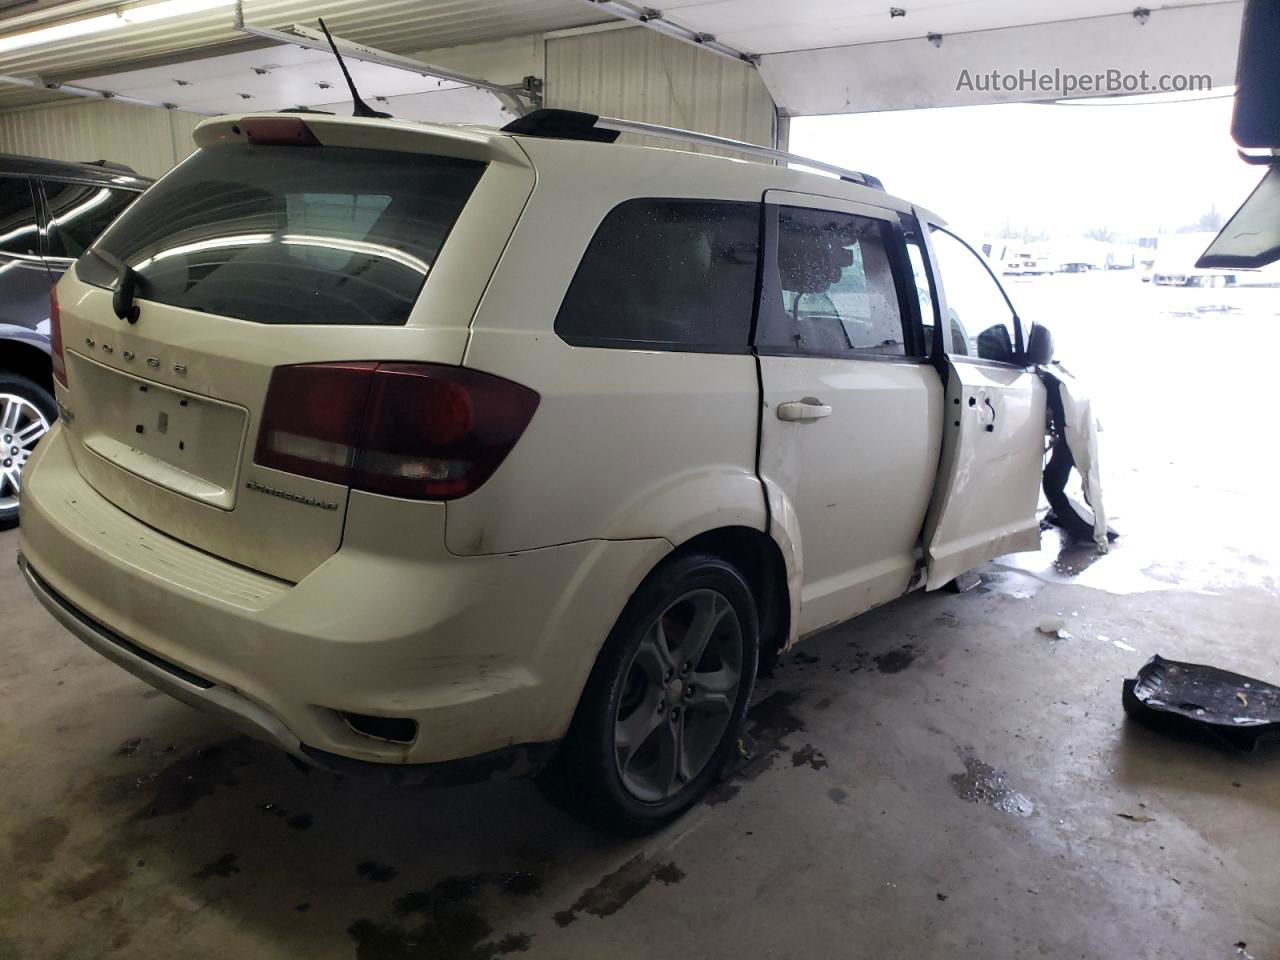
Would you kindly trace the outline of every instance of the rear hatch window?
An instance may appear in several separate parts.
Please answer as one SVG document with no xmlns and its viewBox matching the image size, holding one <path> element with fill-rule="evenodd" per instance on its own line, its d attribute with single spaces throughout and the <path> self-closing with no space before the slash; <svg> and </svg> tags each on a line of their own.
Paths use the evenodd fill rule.
<svg viewBox="0 0 1280 960">
<path fill-rule="evenodd" d="M 94 245 L 135 270 L 140 280 L 136 295 L 145 300 L 262 324 L 404 325 L 443 244 L 485 169 L 483 162 L 439 156 L 338 147 L 311 148 L 229 143 L 198 151 L 148 191 Z M 87 283 L 109 288 L 117 282 L 117 268 L 91 251 L 77 262 L 77 276 Z"/>
</svg>

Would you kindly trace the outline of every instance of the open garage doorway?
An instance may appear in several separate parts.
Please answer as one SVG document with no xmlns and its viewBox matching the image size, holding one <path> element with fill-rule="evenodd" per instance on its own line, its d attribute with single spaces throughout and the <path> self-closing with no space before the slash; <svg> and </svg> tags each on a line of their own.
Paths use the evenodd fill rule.
<svg viewBox="0 0 1280 960">
<path fill-rule="evenodd" d="M 1240 161 L 1230 135 L 1231 89 L 1195 95 L 1165 95 L 1045 104 L 1009 104 L 793 119 L 789 146 L 799 154 L 861 167 L 881 177 L 890 193 L 913 198 L 944 216 L 975 248 L 982 250 L 1022 318 L 1047 325 L 1054 333 L 1057 359 L 1088 385 L 1103 426 L 1101 462 L 1109 516 L 1122 535 L 1110 559 L 1091 570 L 1075 569 L 1098 558 L 1089 550 L 1074 553 L 1046 533 L 1041 553 L 1008 558 L 1010 563 L 1051 577 L 1074 576 L 1103 587 L 1212 589 L 1228 580 L 1267 581 L 1280 557 L 1280 521 L 1268 506 L 1271 480 L 1280 463 L 1260 421 L 1271 400 L 1272 367 L 1264 349 L 1280 320 L 1280 264 L 1258 270 L 1198 271 L 1194 262 L 1259 179 L 1258 169 Z"/>
</svg>

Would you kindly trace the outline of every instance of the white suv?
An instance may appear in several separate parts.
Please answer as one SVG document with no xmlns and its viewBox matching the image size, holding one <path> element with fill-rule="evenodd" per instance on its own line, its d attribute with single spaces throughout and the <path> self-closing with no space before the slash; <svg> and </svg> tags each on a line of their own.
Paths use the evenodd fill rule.
<svg viewBox="0 0 1280 960">
<path fill-rule="evenodd" d="M 652 827 L 687 809 L 719 775 L 739 734 L 759 663 L 803 637 L 920 587 L 937 588 L 988 557 L 1038 546 L 1037 502 L 1045 435 L 1047 334 L 1025 330 L 986 264 L 929 213 L 886 194 L 871 177 L 841 180 L 765 164 L 608 142 L 592 117 L 551 111 L 500 130 L 314 115 L 257 115 L 206 120 L 194 134 L 200 149 L 150 189 L 70 270 L 55 290 L 58 426 L 36 452 L 23 487 L 20 563 L 35 594 L 80 639 L 146 681 L 308 761 L 336 770 L 384 764 L 429 781 L 541 770 L 579 807 L 615 823 Z"/>
</svg>

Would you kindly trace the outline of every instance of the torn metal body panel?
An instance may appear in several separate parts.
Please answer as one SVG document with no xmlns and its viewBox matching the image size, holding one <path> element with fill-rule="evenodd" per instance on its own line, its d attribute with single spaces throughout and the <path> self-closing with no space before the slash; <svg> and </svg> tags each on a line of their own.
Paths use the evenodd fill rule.
<svg viewBox="0 0 1280 960">
<path fill-rule="evenodd" d="M 1099 468 L 1098 435 L 1100 427 L 1092 408 L 1092 401 L 1082 384 L 1060 364 L 1055 363 L 1038 369 L 1050 392 L 1051 406 L 1055 415 L 1061 418 L 1058 430 L 1081 477 L 1084 496 L 1092 516 L 1092 538 L 1101 554 L 1109 551 L 1109 535 L 1102 493 Z"/>
<path fill-rule="evenodd" d="M 1252 751 L 1264 737 L 1280 733 L 1280 687 L 1211 666 L 1167 660 L 1157 655 L 1139 670 L 1136 677 L 1124 681 L 1123 702 L 1126 713 L 1132 718 L 1150 726 L 1184 732 L 1206 734 L 1236 747 Z"/>
</svg>

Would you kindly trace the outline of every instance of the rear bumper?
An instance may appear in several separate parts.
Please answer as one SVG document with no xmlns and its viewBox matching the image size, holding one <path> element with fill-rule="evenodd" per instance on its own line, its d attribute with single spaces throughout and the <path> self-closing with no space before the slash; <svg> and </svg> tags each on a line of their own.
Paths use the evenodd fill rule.
<svg viewBox="0 0 1280 960">
<path fill-rule="evenodd" d="M 177 665 L 145 650 L 84 613 L 51 587 L 31 566 L 21 551 L 16 561 L 29 587 L 40 602 L 66 629 L 92 649 L 146 682 L 180 700 L 223 719 L 233 726 L 259 739 L 271 742 L 297 757 L 304 758 L 299 740 L 272 714 L 237 693 L 187 671 Z"/>
<path fill-rule="evenodd" d="M 444 786 L 478 782 L 492 778 L 526 775 L 541 768 L 555 751 L 558 741 L 511 746 L 463 759 L 434 763 L 391 765 L 352 759 L 303 744 L 278 718 L 259 705 L 230 690 L 197 676 L 136 646 L 132 642 L 89 618 L 53 589 L 30 567 L 21 553 L 17 562 L 31 590 L 53 617 L 89 647 L 151 685 L 181 701 L 217 717 L 243 733 L 275 745 L 296 758 L 339 774 L 388 773 L 398 782 Z"/>
<path fill-rule="evenodd" d="M 352 495 L 343 547 L 298 584 L 287 584 L 221 561 L 145 526 L 104 500 L 78 475 L 62 432 L 56 429 L 41 445 L 25 474 L 19 561 L 33 591 L 56 618 L 83 642 L 150 684 L 302 759 L 333 768 L 354 761 L 410 766 L 474 758 L 473 770 L 520 768 L 564 735 L 599 647 L 634 587 L 670 547 L 664 540 L 590 541 L 495 557 L 456 558 L 444 549 L 444 506 Z M 408 744 L 361 735 L 343 720 L 341 712 L 414 720 L 418 735 Z"/>
</svg>

